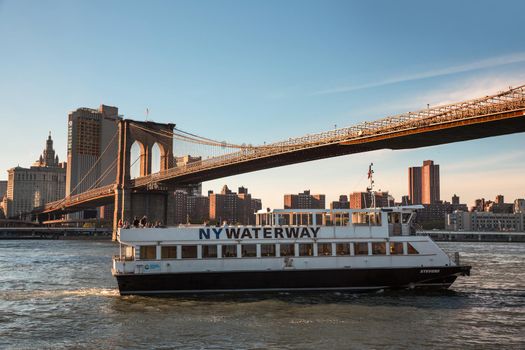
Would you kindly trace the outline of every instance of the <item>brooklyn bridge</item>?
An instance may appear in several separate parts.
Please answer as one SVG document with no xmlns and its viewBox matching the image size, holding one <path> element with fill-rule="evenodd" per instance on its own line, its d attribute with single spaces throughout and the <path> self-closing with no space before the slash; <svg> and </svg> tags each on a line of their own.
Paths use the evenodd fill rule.
<svg viewBox="0 0 525 350">
<path fill-rule="evenodd" d="M 135 215 L 161 216 L 164 222 L 169 225 L 173 202 L 173 190 L 205 181 L 265 169 L 333 157 L 382 149 L 409 149 L 508 134 L 525 132 L 525 85 L 495 94 L 475 99 L 396 115 L 347 127 L 263 145 L 246 145 L 214 140 L 177 129 L 175 124 L 125 119 L 119 121 L 118 129 L 112 140 L 118 144 L 118 153 L 114 161 L 103 174 L 116 169 L 116 179 L 112 184 L 90 189 L 34 209 L 30 215 L 41 219 L 114 203 L 114 226 L 121 219 L 131 218 Z M 174 147 L 181 143 L 194 145 L 196 149 L 217 149 L 221 154 L 180 166 L 174 165 Z M 160 170 L 152 173 L 152 156 L 151 147 L 156 143 L 160 150 Z M 135 159 L 131 159 L 133 143 L 140 145 L 140 155 Z M 132 178 L 131 169 L 135 162 L 139 162 L 140 172 L 138 177 Z"/>
</svg>

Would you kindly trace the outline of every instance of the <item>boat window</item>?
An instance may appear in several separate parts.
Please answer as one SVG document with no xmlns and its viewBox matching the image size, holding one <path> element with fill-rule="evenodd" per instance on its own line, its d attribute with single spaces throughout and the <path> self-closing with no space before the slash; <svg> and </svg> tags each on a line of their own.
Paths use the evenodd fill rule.
<svg viewBox="0 0 525 350">
<path fill-rule="evenodd" d="M 330 243 L 319 243 L 318 246 L 318 256 L 331 256 L 332 254 L 332 244 Z"/>
<path fill-rule="evenodd" d="M 188 258 L 197 258 L 197 246 L 195 245 L 183 245 L 181 248 L 182 251 L 181 255 L 183 259 Z"/>
<path fill-rule="evenodd" d="M 408 250 L 407 248 L 408 255 L 409 254 L 419 254 L 419 253 L 409 242 L 407 245 Z"/>
<path fill-rule="evenodd" d="M 395 223 L 400 223 L 400 219 L 401 213 L 395 212 L 390 212 L 392 213 L 388 213 L 388 223 L 394 224 Z"/>
<path fill-rule="evenodd" d="M 135 248 L 132 246 L 125 246 L 125 250 L 124 251 L 125 255 L 125 259 L 128 260 L 133 260 L 135 255 Z"/>
<path fill-rule="evenodd" d="M 257 255 L 256 244 L 244 244 L 241 246 L 242 256 L 243 257 L 256 257 Z"/>
<path fill-rule="evenodd" d="M 385 255 L 386 253 L 386 246 L 385 242 L 373 242 L 372 245 L 372 253 L 375 255 Z"/>
<path fill-rule="evenodd" d="M 222 257 L 224 258 L 233 257 L 237 257 L 237 246 L 235 245 L 222 245 Z"/>
<path fill-rule="evenodd" d="M 294 244 L 280 244 L 280 255 L 283 256 L 293 256 L 295 255 Z"/>
<path fill-rule="evenodd" d="M 202 258 L 217 258 L 217 246 L 215 245 L 203 245 L 202 248 Z"/>
<path fill-rule="evenodd" d="M 311 243 L 300 243 L 299 246 L 299 256 L 312 256 L 313 254 L 313 244 Z"/>
<path fill-rule="evenodd" d="M 175 246 L 162 246 L 161 249 L 161 259 L 176 259 L 177 257 L 177 247 Z"/>
<path fill-rule="evenodd" d="M 368 255 L 368 243 L 366 242 L 358 242 L 360 243 L 355 243 L 355 255 Z"/>
<path fill-rule="evenodd" d="M 390 254 L 393 255 L 402 255 L 403 253 L 403 243 L 401 242 L 391 242 L 390 245 Z"/>
<path fill-rule="evenodd" d="M 151 245 L 147 246 L 140 246 L 140 259 L 147 259 L 149 260 L 156 259 L 156 246 L 154 245 Z"/>
<path fill-rule="evenodd" d="M 336 254 L 340 256 L 345 255 L 350 255 L 350 245 L 347 243 L 337 243 L 336 246 Z"/>
<path fill-rule="evenodd" d="M 274 257 L 276 256 L 276 252 L 275 245 L 273 244 L 261 244 L 261 257 Z"/>
</svg>

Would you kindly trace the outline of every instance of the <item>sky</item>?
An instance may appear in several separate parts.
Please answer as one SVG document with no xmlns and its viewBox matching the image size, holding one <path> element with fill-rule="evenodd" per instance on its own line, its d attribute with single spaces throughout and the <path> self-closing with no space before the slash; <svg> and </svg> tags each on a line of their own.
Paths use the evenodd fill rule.
<svg viewBox="0 0 525 350">
<path fill-rule="evenodd" d="M 0 179 L 7 179 L 7 169 L 18 165 L 27 167 L 38 158 L 50 130 L 59 158 L 66 159 L 67 113 L 80 107 L 98 108 L 100 104 L 117 106 L 123 117 L 142 120 L 148 107 L 150 120 L 175 123 L 180 129 L 217 140 L 256 145 L 346 126 L 395 114 L 487 95 L 525 83 L 525 42 L 523 38 L 523 1 L 321 1 L 12 1 L 0 0 Z M 279 208 L 283 206 L 283 194 L 301 192 L 306 189 L 327 195 L 327 202 L 338 199 L 338 195 L 366 189 L 368 164 L 374 162 L 377 189 L 390 191 L 398 201 L 408 190 L 407 168 L 431 159 L 441 166 L 441 198 L 447 200 L 455 193 L 469 206 L 477 197 L 492 199 L 498 194 L 506 195 L 506 202 L 525 197 L 525 133 L 402 151 L 383 150 L 310 162 L 224 178 L 204 183 L 202 189 L 219 191 L 224 184 L 235 190 L 240 186 L 248 187 L 255 198 L 262 198 L 264 207 Z"/>
</svg>

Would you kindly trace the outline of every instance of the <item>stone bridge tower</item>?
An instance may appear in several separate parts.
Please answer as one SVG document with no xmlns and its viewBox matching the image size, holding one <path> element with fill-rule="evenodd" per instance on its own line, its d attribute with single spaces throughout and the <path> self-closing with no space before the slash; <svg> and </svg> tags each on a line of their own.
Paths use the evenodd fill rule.
<svg viewBox="0 0 525 350">
<path fill-rule="evenodd" d="M 143 190 L 131 189 L 130 185 L 131 179 L 131 147 L 136 141 L 140 148 L 140 176 L 150 175 L 152 170 L 152 149 L 156 143 L 160 148 L 160 171 L 166 170 L 174 166 L 173 147 L 173 130 L 176 124 L 166 124 L 151 122 L 143 122 L 124 119 L 119 122 L 117 172 L 115 186 L 114 239 L 119 219 L 132 221 L 135 216 L 140 217 L 146 215 L 150 221 L 159 221 L 169 225 L 173 215 L 169 215 L 173 205 L 173 193 L 167 188 L 148 188 Z"/>
</svg>

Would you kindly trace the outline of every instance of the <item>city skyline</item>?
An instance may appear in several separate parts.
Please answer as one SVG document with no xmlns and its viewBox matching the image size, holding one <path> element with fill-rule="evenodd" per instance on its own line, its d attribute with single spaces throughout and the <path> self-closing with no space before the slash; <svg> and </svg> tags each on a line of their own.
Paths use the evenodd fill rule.
<svg viewBox="0 0 525 350">
<path fill-rule="evenodd" d="M 393 114 L 486 95 L 525 82 L 525 53 L 519 34 L 519 16 L 525 5 L 519 2 L 510 2 L 508 7 L 495 8 L 487 2 L 436 5 L 405 2 L 405 6 L 382 3 L 386 10 L 378 14 L 367 4 L 336 2 L 324 6 L 319 2 L 252 4 L 228 1 L 228 6 L 211 3 L 205 8 L 184 2 L 146 7 L 139 4 L 109 3 L 101 13 L 97 4 L 57 2 L 54 6 L 5 1 L 0 4 L 0 28 L 2 44 L 8 54 L 0 57 L 0 95 L 4 150 L 0 159 L 0 180 L 7 180 L 7 169 L 20 165 L 28 167 L 38 154 L 42 136 L 52 130 L 57 154 L 66 159 L 67 114 L 80 107 L 94 107 L 104 104 L 118 107 L 126 118 L 144 119 L 148 107 L 149 118 L 159 122 L 174 122 L 182 129 L 215 139 L 233 142 L 259 144 L 355 124 Z M 511 135 L 404 151 L 378 151 L 294 165 L 210 181 L 203 184 L 203 191 L 219 188 L 225 183 L 234 188 L 244 184 L 261 198 L 265 206 L 280 207 L 283 193 L 297 193 L 306 189 L 326 194 L 328 202 L 344 194 L 366 189 L 366 170 L 370 162 L 375 163 L 377 188 L 389 191 L 398 200 L 407 193 L 406 169 L 430 158 L 441 165 L 442 179 L 441 197 L 448 200 L 455 192 L 469 205 L 478 197 L 493 198 L 499 193 L 510 199 L 524 197 L 525 150 L 523 134 Z M 454 28 L 442 27 L 438 21 L 443 16 L 459 19 Z M 78 16 L 88 18 L 93 26 L 75 26 Z M 109 27 L 103 24 L 118 17 L 122 25 Z M 492 27 L 482 25 L 490 7 Z M 469 33 L 469 46 L 463 45 L 465 38 L 457 36 L 456 32 Z M 434 14 L 423 19 L 414 15 L 416 11 Z M 411 42 L 418 42 L 418 51 L 412 49 Z"/>
</svg>

